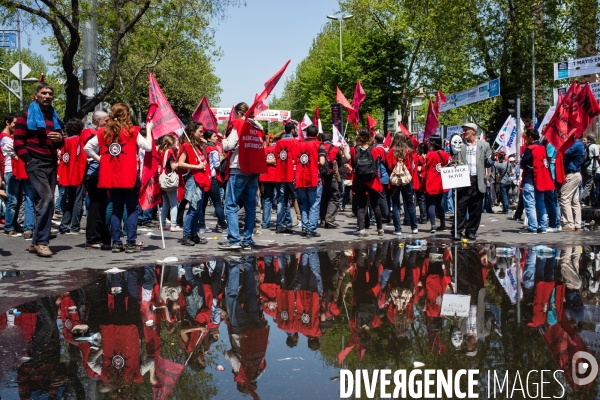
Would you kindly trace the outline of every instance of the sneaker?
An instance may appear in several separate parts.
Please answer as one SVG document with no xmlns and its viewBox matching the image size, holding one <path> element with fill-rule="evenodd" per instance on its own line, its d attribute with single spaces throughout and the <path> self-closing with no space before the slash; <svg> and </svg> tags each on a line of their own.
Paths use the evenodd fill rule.
<svg viewBox="0 0 600 400">
<path fill-rule="evenodd" d="M 171 231 L 169 232 L 179 232 L 183 231 L 182 227 L 180 227 L 176 225 L 172 225 L 169 230 Z"/>
<path fill-rule="evenodd" d="M 546 234 L 547 232 L 547 230 L 538 230 L 537 233 L 542 234 Z"/>
<path fill-rule="evenodd" d="M 519 232 L 520 234 L 529 235 L 536 235 L 537 233 L 537 231 L 530 231 L 526 229 L 527 230 L 522 230 Z"/>
<path fill-rule="evenodd" d="M 403 235 L 402 234 L 402 231 L 396 231 L 392 233 L 392 235 L 399 236 Z"/>
<path fill-rule="evenodd" d="M 23 234 L 23 238 L 27 240 L 28 239 L 32 239 L 33 234 L 32 231 L 25 231 Z"/>
<path fill-rule="evenodd" d="M 218 247 L 221 250 L 239 250 L 242 248 L 240 244 L 235 244 L 227 242 L 223 242 L 225 243 L 220 243 Z"/>
<path fill-rule="evenodd" d="M 315 231 L 316 232 L 307 232 L 307 237 L 321 237 L 320 233 L 319 233 Z"/>
<path fill-rule="evenodd" d="M 276 234 L 277 233 L 291 234 L 295 232 L 292 229 L 288 228 L 277 228 L 276 230 Z"/>
<path fill-rule="evenodd" d="M 22 234 L 17 232 L 13 230 L 14 231 L 10 231 L 3 233 L 7 236 L 12 237 L 20 237 L 24 235 Z"/>
<path fill-rule="evenodd" d="M 119 253 L 125 251 L 125 246 L 124 248 L 123 244 L 113 244 L 112 248 L 112 252 L 115 253 Z"/>
<path fill-rule="evenodd" d="M 65 233 L 67 235 L 77 235 L 80 233 L 75 231 L 74 231 L 70 231 Z"/>
<path fill-rule="evenodd" d="M 190 239 L 196 244 L 206 244 L 208 243 L 207 239 L 199 237 L 198 235 L 195 236 Z"/>
<path fill-rule="evenodd" d="M 181 245 L 186 246 L 195 246 L 195 242 L 189 237 L 184 237 L 181 242 Z"/>
<path fill-rule="evenodd" d="M 439 228 L 438 226 L 437 231 L 442 232 L 446 232 L 450 229 L 446 226 L 442 226 L 440 227 Z"/>
<path fill-rule="evenodd" d="M 252 251 L 253 249 L 252 245 L 246 244 L 245 245 L 241 245 L 241 250 L 244 251 Z"/>
<path fill-rule="evenodd" d="M 385 230 L 382 229 L 378 230 L 378 234 L 379 236 L 383 236 L 384 235 L 384 231 Z"/>
<path fill-rule="evenodd" d="M 419 232 L 418 227 L 417 229 L 413 229 L 412 232 L 412 234 L 418 234 Z"/>
<path fill-rule="evenodd" d="M 47 245 L 38 244 L 34 246 L 34 247 L 38 256 L 43 257 L 51 257 L 53 254 Z"/>
<path fill-rule="evenodd" d="M 325 228 L 332 229 L 340 228 L 340 225 L 334 221 L 325 221 Z"/>
<path fill-rule="evenodd" d="M 436 227 L 434 226 L 432 226 L 430 230 L 430 234 L 431 233 L 435 234 L 437 231 Z"/>
<path fill-rule="evenodd" d="M 365 231 L 367 230 L 362 230 L 358 231 L 358 237 L 366 237 L 370 235 Z"/>
<path fill-rule="evenodd" d="M 127 244 L 125 247 L 125 253 L 136 253 L 141 252 L 141 247 L 136 244 L 132 245 L 131 244 Z"/>
<path fill-rule="evenodd" d="M 572 227 L 568 227 L 566 226 L 561 229 L 564 231 L 575 231 L 576 229 Z"/>
<path fill-rule="evenodd" d="M 548 227 L 550 228 L 547 228 L 546 232 L 549 233 L 557 233 L 559 232 L 559 228 L 554 228 Z"/>
</svg>

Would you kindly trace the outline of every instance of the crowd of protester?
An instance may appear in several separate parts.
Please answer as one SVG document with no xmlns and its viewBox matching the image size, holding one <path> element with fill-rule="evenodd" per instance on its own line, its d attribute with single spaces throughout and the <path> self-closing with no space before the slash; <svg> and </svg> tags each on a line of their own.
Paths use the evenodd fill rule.
<svg viewBox="0 0 600 400">
<path fill-rule="evenodd" d="M 88 127 L 77 117 L 63 123 L 52 106 L 53 87 L 43 82 L 36 88 L 36 99 L 18 115 L 6 114 L 1 138 L 5 236 L 31 239 L 30 252 L 45 257 L 52 256 L 48 241 L 56 235 L 85 233 L 86 248 L 132 253 L 142 250 L 137 238 L 138 227 L 155 227 L 154 217 L 158 207 L 142 208 L 139 201 L 141 168 L 147 156 L 157 149 L 162 203 L 159 217 L 162 227 L 171 232 L 181 232 L 181 245 L 190 246 L 208 243 L 200 234 L 212 232 L 227 234 L 227 241 L 219 244 L 222 250 L 251 250 L 257 230 L 274 228 L 277 234 L 299 233 L 306 238 L 320 237 L 326 229 L 340 228 L 336 214 L 347 210 L 355 217 L 357 236 L 385 235 L 384 224 L 393 224 L 392 235 L 401 235 L 405 225 L 412 234 L 451 232 L 454 239 L 475 239 L 483 212 L 509 213 L 517 206 L 510 219 L 527 221 L 523 234 L 582 230 L 581 204 L 597 206 L 600 198 L 599 150 L 593 133 L 575 142 L 563 153 L 556 150 L 536 129 L 526 129 L 522 157 L 492 151 L 487 141 L 477 139 L 478 126 L 465 122 L 462 132 L 445 143 L 440 136 L 431 136 L 423 143 L 401 132 L 386 137 L 361 127 L 351 146 L 331 132 L 320 132 L 314 124 L 301 131 L 294 120 L 285 121 L 281 135 L 265 134 L 261 125 L 253 121 L 244 102 L 234 107 L 235 119 L 224 136 L 191 120 L 180 137 L 173 133 L 153 140 L 153 122 L 135 127 L 128 104 L 114 103 L 109 112 L 95 111 Z M 456 165 L 467 165 L 471 186 L 450 190 L 443 188 L 441 168 Z M 209 201 L 217 221 L 216 227 L 207 227 L 206 218 Z M 455 226 L 446 225 L 446 215 L 456 213 Z M 53 228 L 53 219 L 60 220 L 58 228 Z M 85 230 L 80 227 L 85 210 Z M 262 204 L 262 218 L 256 215 Z"/>
</svg>

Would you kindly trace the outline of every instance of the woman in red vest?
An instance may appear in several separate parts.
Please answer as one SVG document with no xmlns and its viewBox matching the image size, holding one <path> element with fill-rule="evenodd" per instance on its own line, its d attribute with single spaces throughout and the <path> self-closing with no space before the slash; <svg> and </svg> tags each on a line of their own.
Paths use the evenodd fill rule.
<svg viewBox="0 0 600 400">
<path fill-rule="evenodd" d="M 220 172 L 220 165 L 222 157 L 222 152 L 217 145 L 217 133 L 212 130 L 206 130 L 203 134 L 203 138 L 206 142 L 205 150 L 207 161 L 207 171 L 210 182 L 210 188 L 207 190 L 202 203 L 202 211 L 200 215 L 199 227 L 200 231 L 204 226 L 204 232 L 212 232 L 212 229 L 206 227 L 205 218 L 206 209 L 207 208 L 209 196 L 212 202 L 218 222 L 215 231 L 221 233 L 228 228 L 222 204 L 220 188 L 223 184 Z"/>
<path fill-rule="evenodd" d="M 400 196 L 401 194 L 407 209 L 407 220 L 410 224 L 413 234 L 418 233 L 418 228 L 414 201 L 413 182 L 411 181 L 408 185 L 392 186 L 392 218 L 395 229 L 394 234 L 399 236 L 402 232 L 402 227 L 400 217 Z M 403 134 L 395 134 L 391 147 L 387 154 L 387 162 L 389 170 L 393 171 L 397 163 L 402 161 L 410 173 L 412 178 L 414 178 L 413 172 L 416 168 L 414 161 L 413 149 L 408 146 L 407 140 Z"/>
<path fill-rule="evenodd" d="M 415 163 L 415 169 L 413 172 L 413 187 L 416 194 L 416 202 L 419 208 L 419 217 L 418 224 L 425 224 L 427 220 L 426 197 L 424 176 L 425 174 L 425 156 L 428 151 L 428 147 L 426 143 L 417 144 L 416 152 L 414 153 Z"/>
<path fill-rule="evenodd" d="M 445 212 L 442 207 L 442 199 L 445 191 L 442 186 L 441 172 L 441 168 L 447 166 L 449 159 L 449 154 L 442 149 L 442 144 L 441 137 L 436 135 L 429 138 L 429 151 L 426 157 L 425 170 L 423 179 L 425 183 L 426 200 L 431 227 L 431 233 L 435 233 L 439 230 L 442 231 L 447 230 L 445 216 Z M 436 230 L 436 211 L 440 219 L 440 227 Z"/>
<path fill-rule="evenodd" d="M 202 136 L 202 125 L 194 121 L 190 121 L 185 128 L 185 134 L 180 137 L 179 167 L 183 170 L 185 179 L 185 192 L 184 197 L 189 203 L 189 207 L 184 219 L 183 236 L 182 245 L 187 246 L 193 246 L 196 244 L 206 244 L 207 240 L 198 236 L 200 214 L 202 210 L 202 202 L 206 192 L 210 190 L 211 181 L 207 171 L 208 170 L 205 156 L 200 146 L 205 142 Z"/>
<path fill-rule="evenodd" d="M 271 134 L 266 135 L 265 149 L 265 154 L 267 165 L 267 172 L 259 176 L 259 184 L 262 184 L 262 189 L 261 196 L 263 200 L 262 213 L 262 218 L 261 229 L 269 229 L 269 225 L 271 220 L 271 214 L 273 206 L 277 207 L 276 185 L 275 178 L 277 162 L 275 156 L 276 147 L 274 141 L 275 135 Z"/>
<path fill-rule="evenodd" d="M 161 138 L 162 141 L 158 149 L 159 158 L 163 172 L 168 175 L 173 172 L 177 174 L 178 172 L 178 165 L 176 155 L 176 139 L 170 135 L 166 135 Z M 171 232 L 177 231 L 178 233 L 183 229 L 176 224 L 178 206 L 177 197 L 177 190 L 173 190 L 166 192 L 161 190 L 162 194 L 162 204 L 161 215 L 162 225 L 165 226 L 167 213 L 169 214 L 170 226 L 169 228 Z"/>
<path fill-rule="evenodd" d="M 152 151 L 152 144 L 139 134 L 140 128 L 133 125 L 130 114 L 130 107 L 124 103 L 118 103 L 112 106 L 108 124 L 103 128 L 99 130 L 97 135 L 88 141 L 84 148 L 87 155 L 99 163 L 99 172 L 98 187 L 104 189 L 110 189 L 110 194 L 113 204 L 113 213 L 111 217 L 111 232 L 113 243 L 112 251 L 116 253 L 124 251 L 128 253 L 140 252 L 141 248 L 136 243 L 137 237 L 139 176 L 137 165 L 137 156 L 140 149 L 147 151 Z M 127 240 L 125 247 L 121 239 L 121 221 L 126 206 L 128 217 L 126 222 L 127 232 Z M 99 147 L 99 154 L 94 151 L 95 147 Z"/>
</svg>

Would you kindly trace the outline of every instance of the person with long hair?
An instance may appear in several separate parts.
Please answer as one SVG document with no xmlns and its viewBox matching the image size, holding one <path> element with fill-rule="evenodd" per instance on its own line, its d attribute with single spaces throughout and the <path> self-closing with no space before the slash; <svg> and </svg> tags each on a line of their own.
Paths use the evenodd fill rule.
<svg viewBox="0 0 600 400">
<path fill-rule="evenodd" d="M 202 203 L 206 192 L 210 190 L 210 178 L 207 172 L 210 168 L 207 168 L 206 158 L 202 150 L 201 145 L 205 143 L 202 134 L 202 125 L 192 120 L 185 126 L 185 134 L 180 137 L 180 142 L 179 167 L 185 170 L 185 198 L 189 203 L 189 207 L 184 219 L 183 236 L 181 244 L 185 246 L 193 246 L 196 244 L 207 244 L 207 239 L 198 237 L 200 214 L 202 211 Z"/>
<path fill-rule="evenodd" d="M 392 217 L 395 230 L 394 234 L 399 236 L 402 232 L 402 226 L 400 218 L 400 193 L 407 208 L 407 219 L 410 225 L 413 234 L 418 233 L 418 227 L 416 215 L 416 210 L 414 202 L 413 181 L 405 185 L 396 186 L 392 188 Z M 415 168 L 413 150 L 409 147 L 403 134 L 396 134 L 393 139 L 391 147 L 387 154 L 387 162 L 389 170 L 393 171 L 398 162 L 403 162 L 409 172 L 412 174 Z"/>
<path fill-rule="evenodd" d="M 153 144 L 139 134 L 140 128 L 132 124 L 130 107 L 124 103 L 117 103 L 111 107 L 108 124 L 103 128 L 99 130 L 97 135 L 88 141 L 84 148 L 87 155 L 99 163 L 98 189 L 110 189 L 110 196 L 113 203 L 113 212 L 111 218 L 111 232 L 113 244 L 112 251 L 116 253 L 124 251 L 128 253 L 140 252 L 141 248 L 136 243 L 137 237 L 139 176 L 137 164 L 137 156 L 140 149 L 151 152 Z M 124 247 L 121 238 L 122 233 L 121 222 L 125 208 L 127 209 L 127 241 Z M 95 152 L 98 147 L 100 152 Z"/>
<path fill-rule="evenodd" d="M 358 237 L 366 237 L 368 234 L 365 229 L 365 218 L 368 199 L 375 214 L 378 235 L 383 235 L 382 216 L 379 204 L 379 193 L 383 190 L 379 175 L 376 173 L 372 179 L 361 180 L 359 176 L 359 170 L 365 160 L 372 159 L 374 164 L 376 159 L 377 155 L 372 144 L 372 139 L 370 131 L 366 128 L 361 128 L 356 137 L 356 146 L 351 148 L 351 161 L 355 171 L 355 176 L 353 182 L 353 191 L 355 194 L 357 205 L 357 209 Z M 371 157 L 366 156 L 364 152 L 371 152 Z M 376 170 L 376 164 L 373 166 Z"/>
<path fill-rule="evenodd" d="M 161 167 L 167 175 L 173 172 L 177 173 L 178 167 L 176 156 L 176 139 L 171 135 L 166 135 L 161 138 L 161 142 L 158 148 L 159 159 L 161 163 Z M 168 192 L 162 191 L 162 202 L 161 217 L 162 225 L 166 227 L 165 225 L 167 213 L 169 214 L 170 224 L 170 232 L 179 231 L 183 229 L 176 224 L 178 204 L 177 199 L 177 190 L 173 190 Z"/>
<path fill-rule="evenodd" d="M 418 224 L 425 224 L 427 221 L 426 196 L 425 189 L 426 187 L 424 179 L 425 173 L 425 157 L 428 151 L 428 147 L 426 143 L 421 143 L 417 145 L 416 152 L 414 153 L 415 169 L 413 172 L 413 188 L 416 194 L 416 201 L 419 207 L 419 217 Z"/>
<path fill-rule="evenodd" d="M 219 150 L 216 146 L 217 138 L 216 132 L 212 130 L 206 130 L 203 134 L 203 138 L 206 142 L 205 151 L 209 169 L 207 170 L 210 180 L 210 188 L 206 193 L 203 200 L 199 224 L 199 229 L 204 228 L 204 232 L 211 232 L 212 230 L 206 227 L 205 218 L 206 209 L 210 196 L 218 221 L 218 223 L 215 229 L 216 233 L 221 233 L 227 229 L 227 223 L 225 217 L 221 199 L 220 188 L 222 181 L 219 169 L 221 160 L 221 154 Z"/>
<path fill-rule="evenodd" d="M 430 233 L 437 233 L 437 231 L 447 231 L 445 215 L 442 205 L 444 190 L 442 186 L 441 172 L 441 168 L 446 166 L 449 161 L 449 154 L 442 149 L 442 140 L 440 136 L 434 135 L 429 138 L 429 151 L 426 157 L 424 180 L 425 184 L 426 200 L 429 218 L 431 225 L 431 229 Z M 440 226 L 436 228 L 436 211 L 440 219 Z"/>
</svg>

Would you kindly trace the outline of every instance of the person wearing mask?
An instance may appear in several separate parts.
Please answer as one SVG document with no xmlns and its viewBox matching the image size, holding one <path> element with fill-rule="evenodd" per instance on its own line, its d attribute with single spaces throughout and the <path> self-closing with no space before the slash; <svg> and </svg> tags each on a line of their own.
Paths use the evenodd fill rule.
<svg viewBox="0 0 600 400">
<path fill-rule="evenodd" d="M 94 137 L 88 141 L 84 148 L 87 155 L 99 163 L 98 188 L 103 189 L 109 189 L 113 205 L 113 212 L 111 218 L 111 232 L 113 243 L 112 251 L 116 253 L 124 251 L 128 253 L 136 253 L 142 251 L 136 242 L 137 237 L 139 176 L 137 166 L 137 157 L 139 150 L 151 151 L 153 144 L 149 142 L 139 134 L 141 128 L 133 126 L 129 106 L 124 103 L 116 103 L 111 109 L 108 124 Z M 126 223 L 127 231 L 127 241 L 124 247 L 121 238 L 121 222 L 125 208 L 128 214 Z M 94 150 L 99 148 L 99 154 Z"/>
<path fill-rule="evenodd" d="M 462 137 L 464 144 L 461 148 L 457 158 L 459 163 L 468 166 L 469 173 L 471 182 L 470 186 L 457 189 L 457 237 L 462 239 L 462 233 L 464 229 L 467 239 L 476 240 L 476 234 L 480 224 L 484 198 L 488 189 L 486 182 L 486 168 L 494 167 L 494 162 L 491 157 L 492 153 L 489 144 L 485 141 L 477 139 L 476 133 L 478 128 L 476 124 L 472 123 L 466 123 L 462 125 L 463 132 Z"/>
<path fill-rule="evenodd" d="M 264 132 L 261 126 L 251 119 L 254 115 L 245 115 L 249 109 L 248 105 L 242 102 L 235 106 L 234 111 L 237 119 L 233 121 L 233 127 L 228 137 L 223 140 L 223 150 L 230 152 L 229 164 L 230 176 L 227 185 L 225 203 L 225 213 L 228 224 L 228 231 L 227 242 L 218 244 L 220 250 L 251 250 L 254 243 L 252 236 L 254 229 L 256 213 L 256 197 L 258 190 L 258 176 L 268 170 L 264 154 Z M 238 204 L 241 200 L 244 205 L 245 215 L 243 239 L 240 237 L 238 215 Z"/>
<path fill-rule="evenodd" d="M 275 181 L 277 185 L 278 200 L 277 205 L 277 212 L 276 233 L 293 233 L 293 230 L 286 226 L 285 221 L 291 221 L 290 210 L 290 198 L 295 198 L 294 175 L 295 166 L 294 162 L 299 156 L 296 126 L 294 122 L 289 122 L 285 124 L 285 135 L 276 142 L 275 156 L 276 160 L 276 164 Z"/>
<path fill-rule="evenodd" d="M 323 187 L 319 171 L 319 166 L 325 166 L 325 152 L 324 147 L 321 142 L 317 139 L 318 133 L 318 126 L 311 125 L 306 128 L 306 139 L 298 144 L 298 153 L 296 161 L 295 179 L 296 189 L 301 210 L 304 228 L 302 236 L 313 237 L 319 237 L 321 236 L 317 231 L 321 198 Z"/>
<path fill-rule="evenodd" d="M 86 249 L 109 249 L 111 244 L 111 236 L 106 221 L 107 205 L 108 203 L 107 190 L 98 188 L 98 173 L 99 163 L 93 158 L 88 156 L 84 180 L 85 180 L 85 186 L 89 199 L 89 206 L 87 210 L 86 227 Z M 103 128 L 108 124 L 109 116 L 105 111 L 95 111 L 92 116 L 92 124 L 87 128 L 83 130 L 80 136 L 80 148 L 83 149 L 90 140 L 98 135 L 98 130 Z M 99 153 L 99 148 L 97 146 L 93 149 L 95 153 Z"/>
<path fill-rule="evenodd" d="M 563 159 L 566 178 L 566 183 L 561 186 L 559 193 L 559 201 L 561 212 L 564 222 L 563 231 L 572 231 L 582 229 L 581 222 L 581 207 L 579 195 L 579 187 L 582 181 L 581 169 L 585 156 L 585 148 L 582 140 L 577 140 L 565 151 Z"/>
<path fill-rule="evenodd" d="M 14 149 L 18 158 L 25 162 L 26 169 L 35 199 L 35 223 L 29 252 L 42 257 L 51 257 L 52 253 L 48 246 L 50 238 L 52 221 L 55 206 L 54 201 L 54 194 L 57 182 L 57 152 L 64 144 L 63 132 L 64 125 L 52 105 L 54 98 L 54 88 L 47 83 L 39 83 L 36 88 L 35 100 L 30 104 L 27 110 L 23 110 L 17 118 L 14 134 Z"/>
<path fill-rule="evenodd" d="M 3 161 L 1 177 L 4 179 L 7 199 L 6 200 L 4 234 L 10 237 L 17 237 L 22 236 L 26 239 L 31 239 L 35 221 L 34 214 L 34 196 L 23 161 L 18 158 L 14 150 L 14 141 L 13 137 L 15 128 L 16 118 L 13 114 L 6 114 L 4 118 L 4 128 L 0 135 L 0 141 L 1 153 Z M 22 192 L 24 193 L 24 208 L 23 235 L 17 231 L 17 226 L 19 197 Z"/>
<path fill-rule="evenodd" d="M 537 130 L 533 129 L 528 129 L 525 133 L 526 146 L 520 164 L 520 166 L 523 171 L 523 199 L 524 207 L 528 221 L 528 227 L 520 232 L 522 234 L 529 234 L 546 233 L 548 227 L 545 200 L 545 192 L 551 190 L 555 189 L 550 172 L 546 149 L 539 141 L 540 136 Z"/>
<path fill-rule="evenodd" d="M 384 233 L 382 222 L 382 216 L 379 204 L 379 193 L 383 190 L 380 178 L 377 172 L 377 153 L 372 144 L 372 139 L 370 131 L 365 128 L 361 128 L 358 132 L 356 139 L 356 146 L 351 148 L 351 162 L 354 169 L 353 190 L 356 199 L 357 207 L 357 211 L 358 237 L 365 237 L 369 235 L 365 229 L 365 220 L 367 204 L 368 199 L 375 214 L 378 235 L 382 236 Z"/>
<path fill-rule="evenodd" d="M 435 135 L 430 137 L 428 141 L 429 145 L 429 150 L 426 156 L 423 181 L 425 182 L 426 202 L 431 228 L 430 233 L 444 232 L 448 230 L 446 223 L 445 213 L 442 206 L 442 202 L 444 190 L 442 186 L 441 172 L 441 168 L 445 167 L 448 163 L 450 158 L 449 154 L 442 149 L 442 140 L 440 136 Z M 440 219 L 440 226 L 436 229 L 436 212 Z"/>
<path fill-rule="evenodd" d="M 200 229 L 204 225 L 205 231 L 207 233 L 212 231 L 206 228 L 205 220 L 206 206 L 207 208 L 209 198 L 211 199 L 218 222 L 214 232 L 221 233 L 228 228 L 221 200 L 220 190 L 221 182 L 221 177 L 218 172 L 220 166 L 221 158 L 219 150 L 216 146 L 217 138 L 216 132 L 212 130 L 207 130 L 203 133 L 203 137 L 206 142 L 205 150 L 209 168 L 209 172 L 211 184 L 209 189 L 204 197 L 202 205 L 202 210 L 200 222 Z"/>
<path fill-rule="evenodd" d="M 161 142 L 158 148 L 159 159 L 161 163 L 162 173 L 169 174 L 173 173 L 178 173 L 178 165 L 176 155 L 176 139 L 171 135 L 166 135 L 161 138 Z M 160 219 L 161 217 L 162 225 L 166 230 L 166 220 L 167 214 L 169 215 L 170 225 L 169 230 L 172 232 L 181 232 L 182 228 L 177 226 L 176 222 L 178 205 L 177 198 L 177 190 L 166 191 L 162 190 L 162 205 Z"/>
</svg>

